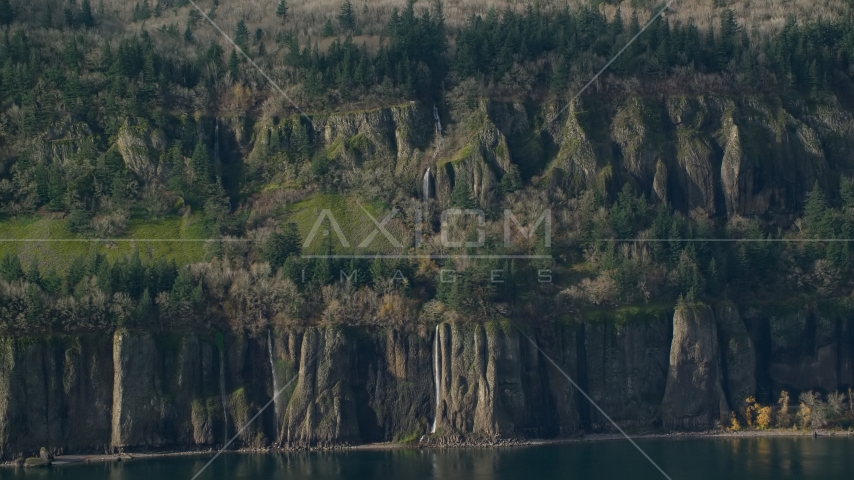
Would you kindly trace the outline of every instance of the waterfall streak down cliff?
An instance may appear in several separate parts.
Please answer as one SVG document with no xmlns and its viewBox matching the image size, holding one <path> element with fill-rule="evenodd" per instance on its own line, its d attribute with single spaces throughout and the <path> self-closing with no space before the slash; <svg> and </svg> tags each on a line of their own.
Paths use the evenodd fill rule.
<svg viewBox="0 0 854 480">
<path fill-rule="evenodd" d="M 267 342 L 271 371 L 273 390 L 274 410 L 275 414 L 274 427 L 275 437 L 274 444 L 279 441 L 279 428 L 281 416 L 281 404 L 280 397 L 277 393 L 279 392 L 277 372 L 276 371 L 274 356 L 271 330 L 268 328 L 267 335 Z"/>
<path fill-rule="evenodd" d="M 423 201 L 426 202 L 430 199 L 430 189 L 431 175 L 429 167 L 424 173 L 423 182 Z"/>
<path fill-rule="evenodd" d="M 225 380 L 225 362 L 224 347 L 219 349 L 219 357 L 220 361 L 219 370 L 219 382 L 221 399 L 221 403 L 223 410 L 223 443 L 228 439 L 228 417 L 226 393 Z"/>
<path fill-rule="evenodd" d="M 440 354 L 439 342 L 440 340 L 439 331 L 440 325 L 436 325 L 433 354 L 433 366 L 434 378 L 435 398 L 436 408 L 433 421 L 431 428 L 431 434 L 436 432 L 439 413 L 440 409 L 441 393 L 441 381 L 440 362 L 439 358 Z"/>
</svg>

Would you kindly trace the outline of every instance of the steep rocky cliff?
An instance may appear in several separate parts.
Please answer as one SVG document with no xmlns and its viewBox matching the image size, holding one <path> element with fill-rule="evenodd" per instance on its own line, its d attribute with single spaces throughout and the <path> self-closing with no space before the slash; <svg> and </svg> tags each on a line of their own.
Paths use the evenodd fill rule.
<svg viewBox="0 0 854 480">
<path fill-rule="evenodd" d="M 523 181 L 540 178 L 574 192 L 589 188 L 617 192 L 626 181 L 648 196 L 687 211 L 699 208 L 714 216 L 767 214 L 787 216 L 800 210 L 806 193 L 818 182 L 831 196 L 837 190 L 838 174 L 852 172 L 851 152 L 854 148 L 854 115 L 838 100 L 829 95 L 807 105 L 767 96 L 758 97 L 718 93 L 706 95 L 676 93 L 579 100 L 570 105 L 551 102 L 528 104 L 475 98 L 474 106 L 450 105 L 439 117 L 451 119 L 440 136 L 430 106 L 412 102 L 373 109 L 288 117 L 269 116 L 250 122 L 251 136 L 239 132 L 246 124 L 227 118 L 197 120 L 210 130 L 216 122 L 222 160 L 244 162 L 255 169 L 276 171 L 277 164 L 324 155 L 339 172 L 392 172 L 419 190 L 427 167 L 435 180 L 435 196 L 446 202 L 459 181 L 465 183 L 472 197 L 483 206 L 493 206 L 499 198 L 501 180 L 507 175 L 520 173 Z M 160 132 L 129 120 L 117 132 L 114 148 L 121 154 L 128 169 L 146 182 L 162 179 L 161 159 L 168 147 Z M 72 125 L 57 125 L 54 140 L 44 142 L 41 155 L 66 161 L 89 141 L 92 134 Z M 297 156 L 288 160 L 276 153 Z"/>
<path fill-rule="evenodd" d="M 677 307 L 673 321 L 673 337 L 670 353 L 670 362 L 664 398 L 662 402 L 662 419 L 664 426 L 672 428 L 689 428 L 706 427 L 726 419 L 729 412 L 723 389 L 723 378 L 716 319 L 711 309 L 704 305 L 689 305 Z"/>
<path fill-rule="evenodd" d="M 485 324 L 462 325 L 458 324 L 441 325 L 438 331 L 440 381 L 437 426 L 441 434 L 473 434 L 486 437 L 495 436 L 511 437 L 521 435 L 542 437 L 574 432 L 577 426 L 574 398 L 553 371 L 548 370 L 534 348 L 508 322 L 492 322 Z"/>
<path fill-rule="evenodd" d="M 616 325 L 606 322 L 598 322 L 583 325 L 583 344 L 586 367 L 586 384 L 588 393 L 610 417 L 624 428 L 651 428 L 659 425 L 660 407 L 666 384 L 672 331 L 671 319 L 664 316 L 648 318 L 622 325 Z M 594 430 L 611 430 L 611 424 L 594 409 L 590 409 L 590 427 Z"/>
<path fill-rule="evenodd" d="M 508 320 L 482 323 L 442 323 L 435 329 L 422 325 L 406 329 L 376 329 L 365 327 L 312 327 L 229 334 L 152 333 L 119 329 L 111 337 L 93 334 L 3 339 L 0 343 L 0 446 L 3 458 L 35 452 L 42 446 L 65 452 L 193 448 L 219 445 L 240 431 L 236 446 L 313 446 L 410 439 L 429 433 L 435 416 L 437 439 L 573 436 L 585 431 L 609 431 L 611 426 Z M 746 322 L 732 302 L 722 302 L 713 308 L 703 305 L 679 306 L 673 315 L 653 315 L 617 323 L 600 320 L 529 327 L 531 338 L 621 426 L 632 430 L 709 428 L 724 420 L 730 409 L 740 409 L 747 396 L 777 394 L 782 387 L 793 392 L 814 388 L 833 390 L 851 383 L 854 337 L 844 312 L 826 311 L 814 305 L 766 312 L 747 306 Z M 240 429 L 270 401 L 277 390 L 282 393 L 253 423 Z M 763 338 L 770 339 L 768 349 L 757 349 Z"/>
<path fill-rule="evenodd" d="M 580 101 L 568 106 L 547 103 L 537 106 L 484 101 L 450 130 L 444 144 L 461 146 L 441 155 L 437 160 L 437 193 L 446 199 L 458 179 L 467 182 L 474 197 L 488 206 L 503 175 L 515 168 L 529 176 L 546 176 L 551 183 L 575 191 L 586 188 L 619 190 L 626 181 L 635 185 L 638 190 L 684 210 L 700 208 L 712 215 L 792 214 L 802 207 L 804 195 L 818 182 L 826 192 L 835 192 L 836 174 L 852 170 L 850 152 L 854 147 L 854 117 L 831 96 L 814 105 L 792 105 L 775 98 L 736 97 L 720 94 L 712 95 L 673 95 L 635 96 L 613 101 Z"/>
</svg>

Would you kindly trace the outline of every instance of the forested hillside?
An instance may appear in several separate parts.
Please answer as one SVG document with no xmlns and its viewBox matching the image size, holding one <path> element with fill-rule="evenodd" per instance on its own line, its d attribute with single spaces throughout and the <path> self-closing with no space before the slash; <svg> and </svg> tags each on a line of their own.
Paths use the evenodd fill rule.
<svg viewBox="0 0 854 480">
<path fill-rule="evenodd" d="M 854 413 L 841 402 L 854 383 L 854 5 L 849 1 L 673 2 L 669 9 L 647 0 L 579 2 L 268 0 L 179 0 L 0 0 L 0 459 L 31 455 L 42 447 L 55 453 L 135 449 L 206 449 L 235 437 L 238 447 L 308 447 L 418 439 L 439 444 L 497 443 L 502 438 L 567 437 L 614 427 L 579 392 L 585 391 L 623 428 L 639 432 L 689 429 L 850 426 Z M 795 397 L 801 402 L 798 417 L 788 415 Z"/>
<path fill-rule="evenodd" d="M 261 27 L 220 13 L 229 7 L 208 2 L 202 7 L 289 95 L 292 105 L 185 0 L 135 3 L 129 20 L 114 4 L 84 0 L 28 4 L 6 0 L 0 2 L 0 166 L 2 327 L 6 331 L 39 331 L 128 325 L 176 328 L 175 324 L 216 326 L 255 321 L 362 323 L 400 322 L 403 316 L 430 317 L 454 310 L 469 318 L 527 315 L 538 318 L 651 307 L 677 300 L 735 296 L 752 303 L 783 298 L 846 304 L 853 259 L 849 242 L 777 242 L 782 239 L 845 239 L 854 227 L 854 184 L 852 180 L 854 21 L 850 8 L 831 18 L 789 18 L 779 30 L 747 28 L 734 10 L 720 7 L 712 26 L 659 18 L 572 105 L 566 102 L 637 33 L 658 8 L 636 6 L 629 15 L 606 4 L 559 8 L 534 3 L 523 9 L 491 9 L 466 21 L 448 24 L 441 1 L 422 7 L 412 2 L 390 12 L 377 36 L 366 39 L 359 5 L 343 2 L 318 38 L 300 31 L 298 7 L 284 2 L 265 6 L 278 24 Z M 371 255 L 393 251 L 389 244 L 360 251 L 361 260 L 300 259 L 299 252 L 320 208 L 330 208 L 340 216 L 361 216 L 360 203 L 381 219 L 392 207 L 404 211 L 389 224 L 407 240 L 399 254 L 450 254 L 439 242 L 438 211 L 448 205 L 487 210 L 487 230 L 498 234 L 478 252 L 550 255 L 555 260 L 370 260 Z M 504 207 L 535 218 L 550 207 L 554 221 L 551 246 L 541 237 L 500 242 Z M 413 243 L 425 169 L 433 180 L 424 244 Z M 440 268 L 457 270 L 460 281 L 444 284 L 435 277 Z M 328 238 L 311 252 L 345 253 Z M 487 280 L 496 268 L 508 272 L 503 284 Z M 701 238 L 750 239 L 744 242 L 693 242 Z M 433 105 L 445 129 L 439 135 L 432 117 Z M 540 282 L 541 271 L 549 271 L 550 283 Z M 338 272 L 362 272 L 346 280 Z"/>
</svg>

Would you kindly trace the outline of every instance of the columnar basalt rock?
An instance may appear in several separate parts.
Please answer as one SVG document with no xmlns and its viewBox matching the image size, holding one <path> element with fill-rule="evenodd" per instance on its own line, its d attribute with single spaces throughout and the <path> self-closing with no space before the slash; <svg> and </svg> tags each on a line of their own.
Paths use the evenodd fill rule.
<svg viewBox="0 0 854 480">
<path fill-rule="evenodd" d="M 724 375 L 724 384 L 730 409 L 741 410 L 745 405 L 747 398 L 756 396 L 756 355 L 755 348 L 736 305 L 730 301 L 721 301 L 716 305 L 715 314 L 717 322 L 719 341 L 722 352 L 722 364 Z"/>
<path fill-rule="evenodd" d="M 111 345 L 109 337 L 57 335 L 49 338 L 7 338 L 0 340 L 0 456 L 6 458 L 39 451 L 42 446 L 49 447 L 51 451 L 103 451 L 110 439 L 110 415 L 113 365 L 110 357 Z"/>
<path fill-rule="evenodd" d="M 197 448 L 220 445 L 236 432 L 272 398 L 274 370 L 283 408 L 278 420 L 272 406 L 238 437 L 235 447 L 318 446 L 399 440 L 428 433 L 435 414 L 438 427 L 431 442 L 470 443 L 505 438 L 567 437 L 586 431 L 610 431 L 613 427 L 587 402 L 572 383 L 582 388 L 624 429 L 691 429 L 712 427 L 756 391 L 760 375 L 771 379 L 771 391 L 819 388 L 835 391 L 850 380 L 853 337 L 843 314 L 821 311 L 815 307 L 766 313 L 772 347 L 766 352 L 755 348 L 755 312 L 749 309 L 750 329 L 746 328 L 734 303 L 723 301 L 711 308 L 702 304 L 679 307 L 670 319 L 666 313 L 615 323 L 578 321 L 533 327 L 526 338 L 508 321 L 453 323 L 397 329 L 334 326 L 275 329 L 257 334 L 152 333 L 121 329 L 111 335 L 57 335 L 45 338 L 7 338 L 0 341 L 0 447 L 4 458 L 37 452 L 42 447 L 61 452 Z M 438 357 L 439 405 L 435 405 L 434 347 Z M 225 415 L 219 389 L 219 368 L 223 368 Z"/>
<path fill-rule="evenodd" d="M 586 388 L 589 395 L 615 421 L 623 428 L 653 428 L 658 425 L 660 416 L 660 405 L 667 383 L 672 331 L 672 321 L 667 316 L 662 315 L 618 325 L 602 322 L 584 325 L 584 337 L 586 380 Z M 613 427 L 595 408 L 590 408 L 590 428 L 599 431 L 610 431 Z"/>
<path fill-rule="evenodd" d="M 667 384 L 661 407 L 662 424 L 667 428 L 684 429 L 695 429 L 712 427 L 728 418 L 729 410 L 723 389 L 723 379 L 717 325 L 713 311 L 707 305 L 678 305 L 673 318 L 673 337 L 671 347 Z"/>
</svg>

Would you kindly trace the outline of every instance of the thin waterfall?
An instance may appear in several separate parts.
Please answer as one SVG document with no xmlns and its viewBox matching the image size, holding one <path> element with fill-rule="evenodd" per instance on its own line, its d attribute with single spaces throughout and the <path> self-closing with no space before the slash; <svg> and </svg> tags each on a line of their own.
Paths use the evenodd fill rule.
<svg viewBox="0 0 854 480">
<path fill-rule="evenodd" d="M 430 433 L 432 434 L 436 432 L 437 424 L 439 413 L 441 397 L 441 377 L 439 355 L 440 357 L 439 338 L 439 329 L 440 325 L 437 324 L 434 338 L 433 361 L 434 379 L 435 391 L 436 409 Z"/>
<path fill-rule="evenodd" d="M 434 103 L 433 110 L 433 115 L 437 125 L 437 132 L 440 138 L 441 138 L 442 134 L 442 127 L 439 113 L 438 109 Z"/>
<path fill-rule="evenodd" d="M 424 172 L 423 183 L 423 199 L 426 203 L 430 198 L 430 189 L 431 173 L 429 168 Z"/>
<path fill-rule="evenodd" d="M 228 443 L 228 420 L 226 394 L 225 375 L 224 346 L 219 349 L 220 364 L 219 379 L 221 395 L 221 401 L 223 409 L 223 425 L 224 429 L 223 444 Z"/>
<path fill-rule="evenodd" d="M 271 369 L 273 389 L 273 396 L 275 419 L 274 424 L 275 442 L 279 442 L 279 427 L 281 407 L 280 404 L 280 399 L 278 395 L 279 391 L 278 380 L 276 372 L 271 335 L 271 329 L 268 328 L 267 342 L 268 348 L 269 358 Z"/>
</svg>

